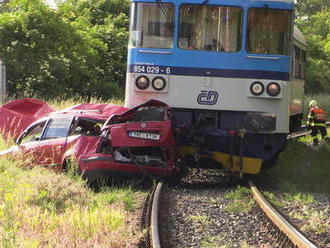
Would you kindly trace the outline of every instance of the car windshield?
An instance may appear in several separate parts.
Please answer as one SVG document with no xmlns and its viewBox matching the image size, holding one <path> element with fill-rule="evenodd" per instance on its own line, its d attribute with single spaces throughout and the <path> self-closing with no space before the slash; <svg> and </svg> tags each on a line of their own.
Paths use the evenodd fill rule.
<svg viewBox="0 0 330 248">
<path fill-rule="evenodd" d="M 153 48 L 171 48 L 173 44 L 174 11 L 174 4 L 162 3 L 156 2 L 158 3 L 132 3 L 131 14 L 130 36 L 130 40 L 129 45 L 134 47 Z"/>
<path fill-rule="evenodd" d="M 201 5 L 183 4 L 180 10 L 180 24 L 179 47 L 185 49 L 191 49 L 215 51 L 230 52 L 236 52 L 240 50 L 241 46 L 241 37 L 242 9 L 235 7 L 229 7 L 206 5 Z"/>
<path fill-rule="evenodd" d="M 251 53 L 269 54 L 282 55 L 288 55 L 291 42 L 291 38 L 292 18 L 292 12 L 287 10 L 280 10 L 257 8 L 249 9 L 248 26 L 247 51 Z"/>
</svg>

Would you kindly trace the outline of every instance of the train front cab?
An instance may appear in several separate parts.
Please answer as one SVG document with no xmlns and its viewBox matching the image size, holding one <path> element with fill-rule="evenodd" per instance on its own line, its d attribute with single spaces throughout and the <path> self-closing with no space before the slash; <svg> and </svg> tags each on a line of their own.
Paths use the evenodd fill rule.
<svg viewBox="0 0 330 248">
<path fill-rule="evenodd" d="M 272 1 L 235 0 L 224 3 L 215 0 L 203 1 L 148 1 L 132 1 L 125 105 L 130 108 L 153 98 L 166 103 L 172 108 L 172 121 L 176 134 L 176 144 L 180 148 L 182 156 L 197 166 L 216 167 L 222 166 L 233 171 L 255 174 L 259 172 L 263 161 L 273 159 L 285 146 L 290 123 L 291 105 L 295 103 L 296 115 L 302 114 L 302 102 L 298 95 L 292 100 L 294 89 L 292 85 L 292 69 L 293 2 L 276 0 Z"/>
</svg>

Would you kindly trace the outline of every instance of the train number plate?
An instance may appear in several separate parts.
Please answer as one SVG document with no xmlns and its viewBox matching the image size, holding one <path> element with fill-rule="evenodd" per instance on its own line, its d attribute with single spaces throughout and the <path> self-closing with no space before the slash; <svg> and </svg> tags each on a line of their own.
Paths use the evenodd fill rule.
<svg viewBox="0 0 330 248">
<path fill-rule="evenodd" d="M 139 138 L 143 139 L 156 140 L 160 140 L 160 134 L 154 133 L 143 132 L 135 131 L 129 131 L 128 134 L 129 137 Z"/>
</svg>

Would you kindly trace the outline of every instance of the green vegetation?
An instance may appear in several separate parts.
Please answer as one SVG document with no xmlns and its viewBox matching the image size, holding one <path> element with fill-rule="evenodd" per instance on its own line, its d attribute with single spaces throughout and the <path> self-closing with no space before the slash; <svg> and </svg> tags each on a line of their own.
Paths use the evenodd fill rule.
<svg viewBox="0 0 330 248">
<path fill-rule="evenodd" d="M 285 151 L 279 155 L 279 160 L 274 167 L 265 169 L 255 178 L 263 185 L 267 186 L 286 192 L 311 192 L 326 193 L 330 194 L 330 171 L 329 166 L 330 148 L 330 144 L 324 144 L 316 150 L 312 149 L 307 143 L 310 137 L 306 138 L 302 138 L 299 140 L 291 140 L 288 145 Z"/>
<path fill-rule="evenodd" d="M 9 248 L 22 247 L 131 247 L 137 244 L 141 233 L 135 230 L 134 211 L 143 193 L 136 191 L 129 187 L 103 187 L 99 193 L 94 192 L 79 178 L 53 172 L 49 170 L 37 167 L 21 167 L 21 161 L 14 161 L 4 158 L 0 158 L 0 247 Z M 2 140 L 0 146 L 5 147 Z"/>
<path fill-rule="evenodd" d="M 273 193 L 271 192 L 266 192 L 268 191 L 264 192 L 263 193 L 267 199 L 273 203 L 275 205 L 281 207 L 285 207 L 288 202 L 297 204 L 301 205 L 306 204 L 310 204 L 315 202 L 313 195 L 309 194 L 301 193 L 292 193 L 284 192 L 281 196 L 280 198 Z"/>
<path fill-rule="evenodd" d="M 48 104 L 52 106 L 55 110 L 61 110 L 86 102 L 86 99 L 85 99 L 81 97 L 77 97 L 77 98 L 64 99 L 58 98 L 52 99 L 51 101 L 47 101 Z M 119 98 L 112 98 L 108 103 L 110 104 L 123 106 L 124 104 L 123 100 Z M 88 102 L 93 103 L 105 103 L 102 99 L 93 97 L 95 98 L 88 99 L 91 100 Z"/>
<path fill-rule="evenodd" d="M 282 208 L 290 209 L 288 213 L 289 216 L 294 219 L 301 220 L 305 223 L 300 229 L 303 231 L 311 231 L 317 234 L 326 234 L 330 223 L 329 215 L 330 211 L 329 207 L 322 210 L 317 208 L 318 203 L 311 194 L 299 193 L 287 193 L 289 192 L 282 193 L 278 192 L 276 197 L 274 193 L 268 192 L 263 192 L 266 198 L 272 202 L 275 205 Z"/>
<path fill-rule="evenodd" d="M 219 242 L 223 242 L 224 239 L 218 236 L 205 236 L 201 243 L 201 248 L 230 248 L 230 246 L 228 245 L 223 245 L 219 246 L 218 244 Z"/>
<path fill-rule="evenodd" d="M 212 236 L 206 236 L 201 243 L 201 248 L 230 248 L 235 246 L 231 243 L 226 242 L 225 239 L 218 236 L 210 237 Z M 255 246 L 248 245 L 246 242 L 242 242 L 240 245 L 241 248 L 254 248 Z M 219 245 L 219 243 L 226 243 L 223 245 Z"/>
<path fill-rule="evenodd" d="M 209 222 L 210 222 L 210 218 L 206 215 L 193 215 L 195 216 L 191 216 L 190 218 L 192 221 L 201 223 L 205 224 Z"/>
<path fill-rule="evenodd" d="M 126 54 L 128 38 L 128 23 L 129 1 L 125 0 L 72 0 L 62 1 L 55 10 L 45 5 L 44 0 L 13 0 L 0 3 L 0 50 L 1 58 L 6 62 L 8 86 L 10 95 L 16 97 L 28 96 L 51 99 L 59 97 L 68 98 L 79 96 L 86 98 L 96 97 L 106 99 L 113 97 L 122 97 L 126 68 Z"/>
<path fill-rule="evenodd" d="M 289 214 L 294 218 L 308 219 L 308 223 L 304 225 L 301 229 L 303 230 L 301 231 L 311 231 L 316 233 L 317 234 L 323 234 L 327 235 L 329 226 L 330 224 L 329 213 L 329 209 L 321 210 L 323 211 L 318 211 L 314 209 L 305 209 L 305 211 L 303 215 L 301 215 L 295 211 L 293 211 Z"/>
<path fill-rule="evenodd" d="M 247 212 L 251 210 L 254 204 L 254 201 L 251 195 L 250 189 L 245 187 L 238 186 L 236 189 L 226 194 L 224 197 L 225 198 L 232 200 L 232 203 L 228 205 L 225 210 L 229 212 Z"/>
<path fill-rule="evenodd" d="M 326 93 L 330 92 L 330 52 L 330 38 L 329 34 L 330 30 L 330 1 L 326 0 L 298 0 L 296 16 L 297 16 L 296 23 L 304 34 L 308 45 L 308 50 L 306 74 L 306 93 L 318 93 L 322 92 Z"/>
</svg>

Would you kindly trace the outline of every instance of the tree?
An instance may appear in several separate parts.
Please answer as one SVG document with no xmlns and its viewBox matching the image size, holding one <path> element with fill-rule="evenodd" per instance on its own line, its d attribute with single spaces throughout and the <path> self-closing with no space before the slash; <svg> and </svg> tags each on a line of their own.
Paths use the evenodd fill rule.
<svg viewBox="0 0 330 248">
<path fill-rule="evenodd" d="M 55 11 L 46 6 L 42 0 L 12 0 L 7 11 L 0 15 L 0 52 L 7 65 L 7 75 L 10 95 L 21 96 L 33 96 L 46 98 L 61 97 L 72 97 L 77 95 L 107 98 L 120 95 L 123 90 L 119 87 L 124 84 L 124 78 L 126 67 L 126 48 L 128 32 L 127 28 L 128 20 L 127 16 L 128 4 L 123 6 L 119 1 L 111 1 L 110 5 L 105 0 L 99 1 L 69 0 L 59 4 L 59 9 Z M 100 9 L 99 14 L 95 13 L 94 9 Z"/>
<path fill-rule="evenodd" d="M 325 92 L 330 93 L 330 34 L 330 9 L 324 8 L 326 9 L 322 10 L 321 6 L 315 5 L 315 10 L 321 10 L 315 13 L 311 12 L 308 18 L 301 18 L 297 20 L 297 24 L 302 30 L 305 35 L 307 41 L 308 55 L 307 63 L 306 82 L 306 93 L 312 93 Z M 305 1 L 306 3 L 310 1 Z M 329 5 L 330 3 L 326 3 Z"/>
<path fill-rule="evenodd" d="M 330 7 L 330 1 L 328 0 L 298 0 L 296 7 L 296 14 L 298 18 L 308 18 L 320 12 L 328 10 Z"/>
</svg>

